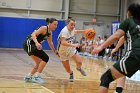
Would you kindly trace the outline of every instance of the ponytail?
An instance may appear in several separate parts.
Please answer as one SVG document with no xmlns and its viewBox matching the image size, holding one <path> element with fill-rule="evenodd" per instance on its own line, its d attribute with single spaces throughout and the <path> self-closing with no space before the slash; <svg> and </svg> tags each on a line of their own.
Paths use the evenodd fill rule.
<svg viewBox="0 0 140 93">
<path fill-rule="evenodd" d="M 57 21 L 57 19 L 53 18 L 46 18 L 46 22 L 49 23 L 54 23 L 52 22 Z"/>
</svg>

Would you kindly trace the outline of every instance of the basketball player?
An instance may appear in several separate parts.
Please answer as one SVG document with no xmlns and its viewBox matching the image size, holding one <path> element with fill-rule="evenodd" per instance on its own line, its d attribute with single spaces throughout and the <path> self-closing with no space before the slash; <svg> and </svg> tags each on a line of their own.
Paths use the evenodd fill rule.
<svg viewBox="0 0 140 93">
<path fill-rule="evenodd" d="M 108 92 L 109 84 L 113 81 L 121 77 L 127 76 L 130 77 L 137 71 L 140 69 L 140 36 L 140 5 L 136 3 L 132 3 L 128 8 L 127 15 L 127 19 L 123 21 L 120 25 L 119 29 L 111 36 L 101 45 L 93 50 L 93 54 L 97 54 L 98 53 L 103 49 L 112 44 L 118 40 L 123 36 L 125 37 L 126 42 L 127 46 L 127 50 L 125 54 L 120 61 L 115 63 L 112 68 L 108 69 L 101 77 L 101 81 L 99 91 L 99 93 L 106 93 Z"/>
<path fill-rule="evenodd" d="M 76 23 L 74 19 L 70 18 L 67 21 L 67 25 L 62 29 L 58 37 L 58 52 L 63 65 L 65 69 L 70 75 L 70 81 L 73 81 L 73 72 L 70 67 L 69 62 L 70 58 L 72 58 L 76 63 L 76 67 L 78 71 L 80 71 L 83 76 L 87 76 L 86 75 L 85 71 L 81 68 L 82 64 L 82 60 L 76 49 L 77 48 L 81 47 L 80 46 L 80 44 L 76 43 L 75 44 L 73 43 L 75 38 L 74 35 L 74 34 L 83 33 L 84 33 L 85 30 L 75 30 L 75 27 Z"/>
<path fill-rule="evenodd" d="M 44 52 L 41 44 L 43 41 L 47 40 L 50 47 L 56 55 L 57 54 L 59 53 L 55 50 L 52 40 L 52 31 L 56 29 L 58 23 L 56 19 L 54 18 L 47 18 L 46 21 L 49 24 L 46 26 L 42 26 L 33 32 L 31 35 L 27 36 L 26 40 L 24 42 L 23 47 L 24 49 L 30 57 L 34 60 L 35 64 L 35 65 L 30 73 L 26 76 L 25 76 L 24 80 L 27 82 L 34 82 L 42 84 L 46 82 L 41 78 L 41 74 L 46 64 L 49 60 L 49 56 Z"/>
</svg>

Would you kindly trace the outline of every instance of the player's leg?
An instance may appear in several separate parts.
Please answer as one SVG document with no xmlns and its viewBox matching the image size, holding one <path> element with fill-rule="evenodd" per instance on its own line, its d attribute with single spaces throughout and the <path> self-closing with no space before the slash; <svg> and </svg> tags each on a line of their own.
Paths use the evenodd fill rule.
<svg viewBox="0 0 140 93">
<path fill-rule="evenodd" d="M 139 63 L 140 57 L 139 59 L 140 54 L 139 51 L 137 52 L 138 51 L 134 52 L 129 51 L 125 53 L 125 55 L 120 61 L 115 63 L 112 68 L 108 70 L 103 74 L 101 78 L 101 82 L 100 86 L 99 93 L 107 93 L 108 89 L 110 83 L 116 79 L 120 78 L 121 77 L 126 76 L 131 77 L 135 72 L 139 70 L 140 61 Z"/>
<path fill-rule="evenodd" d="M 44 68 L 49 60 L 49 56 L 42 50 L 38 50 L 34 52 L 34 56 L 32 56 L 32 59 L 35 61 L 38 68 L 37 69 L 37 73 L 36 71 L 34 78 L 33 76 L 32 81 L 38 83 L 42 84 L 46 82 L 41 78 L 41 74 Z M 43 61 L 37 62 L 37 60 L 36 59 L 39 58 Z"/>
<path fill-rule="evenodd" d="M 83 76 L 87 76 L 86 75 L 85 71 L 81 68 L 82 64 L 82 60 L 81 56 L 77 53 L 76 54 L 72 56 L 72 57 L 76 63 L 76 66 L 78 67 L 76 67 L 79 72 L 80 70 L 80 72 Z"/>
<path fill-rule="evenodd" d="M 124 75 L 119 72 L 116 68 L 112 67 L 112 68 L 108 70 L 102 75 L 101 80 L 99 91 L 99 93 L 107 93 L 108 92 L 109 84 L 116 79 L 124 76 Z"/>
<path fill-rule="evenodd" d="M 37 72 L 40 62 L 41 64 L 42 59 L 39 58 L 33 55 L 31 57 L 34 61 L 35 62 L 35 66 L 33 68 L 31 72 L 31 75 L 33 75 Z"/>
<path fill-rule="evenodd" d="M 65 60 L 67 61 L 62 61 L 62 63 L 65 69 L 70 75 L 69 79 L 71 80 L 69 81 L 73 81 L 73 78 L 74 80 L 73 72 L 70 67 L 69 60 Z"/>
<path fill-rule="evenodd" d="M 32 76 L 36 73 L 40 63 L 42 60 L 39 58 L 33 55 L 31 55 L 31 57 L 34 61 L 35 62 L 35 66 L 34 66 L 29 74 L 24 77 L 24 80 L 27 82 L 31 82 Z"/>
<path fill-rule="evenodd" d="M 117 80 L 117 85 L 115 93 L 122 93 L 123 89 L 125 85 L 125 83 L 126 77 L 122 77 Z"/>
</svg>

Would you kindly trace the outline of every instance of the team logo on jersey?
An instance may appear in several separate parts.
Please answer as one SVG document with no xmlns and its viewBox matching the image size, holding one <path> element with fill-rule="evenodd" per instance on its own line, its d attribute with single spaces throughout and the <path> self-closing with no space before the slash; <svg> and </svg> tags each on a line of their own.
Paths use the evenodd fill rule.
<svg viewBox="0 0 140 93">
<path fill-rule="evenodd" d="M 75 37 L 73 36 L 71 37 L 66 39 L 67 42 L 68 40 L 68 43 L 73 43 L 75 39 Z"/>
</svg>

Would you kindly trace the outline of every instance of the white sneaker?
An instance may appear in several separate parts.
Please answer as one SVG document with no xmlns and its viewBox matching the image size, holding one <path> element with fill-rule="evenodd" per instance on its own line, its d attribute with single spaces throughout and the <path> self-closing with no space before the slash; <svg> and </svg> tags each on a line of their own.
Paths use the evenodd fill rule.
<svg viewBox="0 0 140 93">
<path fill-rule="evenodd" d="M 24 78 L 25 83 L 26 82 L 32 82 L 32 77 L 26 76 Z"/>
<path fill-rule="evenodd" d="M 32 82 L 42 84 L 46 83 L 45 82 L 40 76 L 34 76 L 36 77 L 32 77 Z"/>
</svg>

